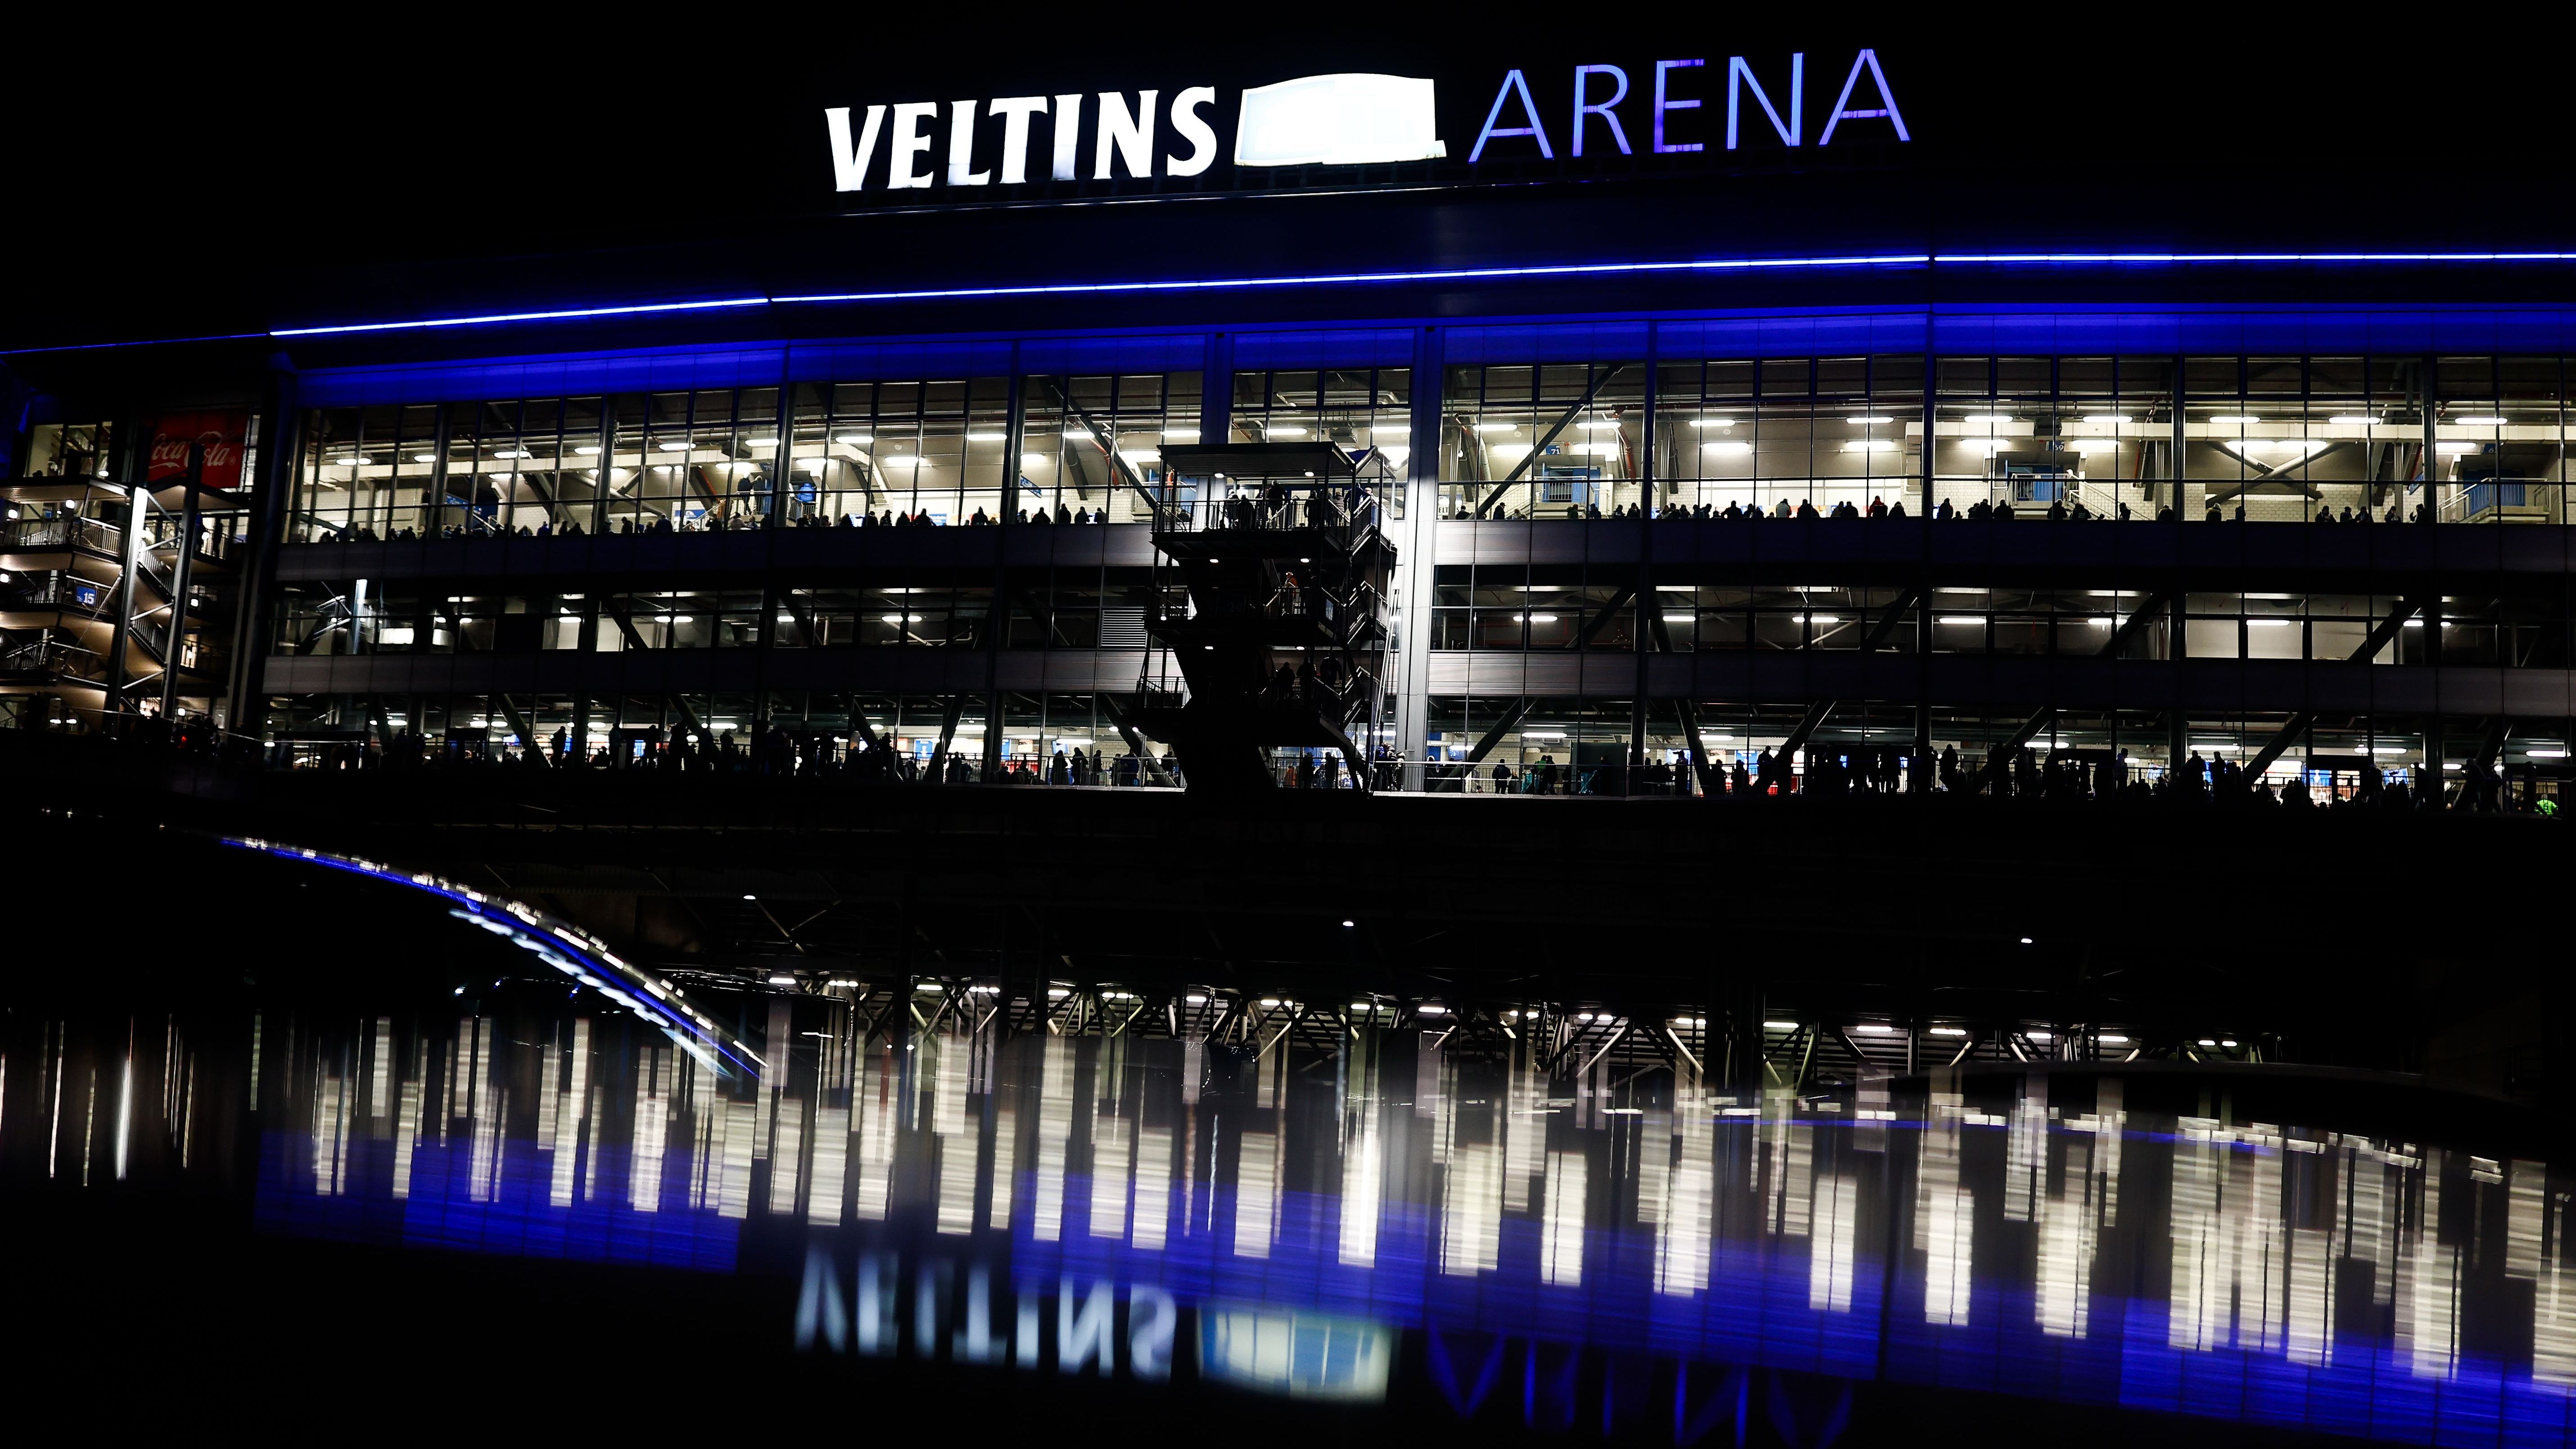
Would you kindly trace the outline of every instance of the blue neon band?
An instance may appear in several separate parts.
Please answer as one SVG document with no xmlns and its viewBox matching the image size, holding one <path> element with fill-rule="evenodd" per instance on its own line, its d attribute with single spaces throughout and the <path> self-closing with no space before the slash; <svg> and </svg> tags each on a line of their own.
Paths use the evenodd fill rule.
<svg viewBox="0 0 2576 1449">
<path fill-rule="evenodd" d="M 1567 277 L 1930 266 L 2051 266 L 2124 268 L 2146 266 L 2358 264 L 2366 265 L 2521 264 L 2576 263 L 2576 252 L 2083 252 L 1898 254 L 1597 263 L 1087 283 L 1060 283 L 739 297 L 271 329 L 264 334 L 16 349 L 5 355 L 167 345 L 183 342 L 343 335 L 792 305 L 906 302 L 1036 297 L 1232 291 L 1323 286 L 1374 285 Z"/>
<path fill-rule="evenodd" d="M 267 336 L 288 337 L 435 328 L 536 321 L 571 320 L 621 315 L 753 307 L 767 305 L 772 299 L 761 296 L 495 314 L 445 318 L 274 329 Z"/>
</svg>

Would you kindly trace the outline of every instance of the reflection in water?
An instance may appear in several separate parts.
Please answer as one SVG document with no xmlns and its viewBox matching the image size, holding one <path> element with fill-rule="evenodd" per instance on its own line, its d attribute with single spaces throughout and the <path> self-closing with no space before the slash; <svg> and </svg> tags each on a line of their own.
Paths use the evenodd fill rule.
<svg viewBox="0 0 2576 1449">
<path fill-rule="evenodd" d="M 256 1218 L 279 1233 L 729 1270 L 762 1258 L 806 1267 L 797 1331 L 817 1352 L 892 1353 L 1153 1378 L 1184 1354 L 1200 1376 L 1287 1393 L 1382 1397 L 1405 1329 L 1430 1331 L 1418 1370 L 1463 1412 L 1493 1391 L 1483 1334 L 1525 1342 L 1531 1404 L 1569 1346 L 1686 1365 L 1759 1365 L 2394 1437 L 2564 1440 L 2576 1359 L 2564 1192 L 2539 1160 L 2489 1160 L 2449 1146 L 2142 1108 L 2118 1077 L 1929 1078 L 1928 1090 L 1892 1095 L 1881 1080 L 1838 1102 L 1730 1096 L 1701 1082 L 1691 1061 L 1637 1076 L 1549 1058 L 1544 1028 L 1484 1037 L 1272 1016 L 1185 1040 L 1005 1031 L 988 995 L 926 991 L 918 999 L 766 998 L 761 1072 L 717 1069 L 629 1011 L 592 1011 L 581 996 L 549 1006 L 321 1021 L 272 1011 L 245 1020 L 84 1035 L 59 1022 L 14 1026 L 0 1070 L 7 1160 L 84 1183 L 134 1162 L 184 1165 L 203 1139 L 245 1119 L 261 1132 Z"/>
</svg>

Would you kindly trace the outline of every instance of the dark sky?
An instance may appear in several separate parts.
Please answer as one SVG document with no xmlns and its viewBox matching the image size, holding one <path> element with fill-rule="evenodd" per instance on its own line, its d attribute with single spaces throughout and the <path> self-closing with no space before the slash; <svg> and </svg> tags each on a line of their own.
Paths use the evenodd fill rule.
<svg viewBox="0 0 2576 1449">
<path fill-rule="evenodd" d="M 955 12 L 910 33 L 850 20 L 744 12 L 742 25 L 625 11 L 609 23 L 446 22 L 400 34 L 302 32 L 291 42 L 233 36 L 116 50 L 95 29 L 49 45 L 11 104 L 21 193 L 11 229 L 26 283 L 5 329 L 10 342 L 87 340 L 277 316 L 301 298 L 398 293 L 412 264 L 473 259 L 477 278 L 601 251 L 689 258 L 757 236 L 839 236 L 816 219 L 836 212 L 819 115 L 823 105 L 1167 85 L 1183 75 L 1231 87 L 1330 69 L 1489 77 L 1518 64 L 1552 109 L 1573 64 L 1613 60 L 1642 78 L 1655 57 L 1748 55 L 1760 66 L 1807 49 L 1810 114 L 1825 106 L 1858 45 L 1880 53 L 1918 140 L 1901 159 L 1920 207 L 1976 193 L 1979 226 L 2054 238 L 2108 225 L 2152 235 L 2165 221 L 2316 237 L 2419 225 L 2440 236 L 2554 237 L 2576 251 L 2554 47 L 2499 17 L 2408 36 L 2342 18 L 2301 30 L 2263 30 L 2206 9 L 2102 26 L 2062 9 L 2024 18 L 1953 10 L 1933 23 L 1820 12 L 1812 25 L 1666 20 L 1654 9 L 1621 10 L 1600 25 L 1370 23 L 1359 40 L 1284 24 L 1255 35 L 1210 34 L 1206 8 L 1158 19 L 1133 7 L 1057 9 Z M 1484 100 L 1444 91 L 1444 137 L 1461 156 Z M 912 262 L 834 240 L 831 262 L 872 273 Z"/>
</svg>

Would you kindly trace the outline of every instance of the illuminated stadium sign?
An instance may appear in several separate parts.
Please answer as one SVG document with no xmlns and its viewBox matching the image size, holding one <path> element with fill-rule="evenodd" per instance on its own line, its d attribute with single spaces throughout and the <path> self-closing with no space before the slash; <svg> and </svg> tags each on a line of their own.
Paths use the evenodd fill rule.
<svg viewBox="0 0 2576 1449">
<path fill-rule="evenodd" d="M 1201 178 L 1224 163 L 1243 170 L 1429 165 L 1438 180 L 1465 183 L 1495 164 L 1700 155 L 1849 145 L 1867 122 L 1874 141 L 1912 141 L 1886 67 L 1874 49 L 1862 48 L 1819 74 L 1841 76 L 1829 106 L 1811 105 L 1809 53 L 1525 67 L 1454 81 L 1364 71 L 1308 75 L 1231 92 L 1213 84 L 827 107 L 825 127 L 836 193 L 899 193 Z M 1474 134 L 1459 164 L 1443 134 L 1443 105 L 1454 106 L 1446 130 Z M 1317 185 L 1348 184 L 1328 169 Z M 1231 149 L 1219 139 L 1230 121 Z"/>
</svg>

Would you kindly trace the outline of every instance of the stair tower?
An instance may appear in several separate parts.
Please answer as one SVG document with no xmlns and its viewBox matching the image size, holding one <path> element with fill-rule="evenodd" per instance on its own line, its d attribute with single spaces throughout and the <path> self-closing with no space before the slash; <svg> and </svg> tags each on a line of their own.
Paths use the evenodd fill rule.
<svg viewBox="0 0 2576 1449">
<path fill-rule="evenodd" d="M 1329 443 L 1238 443 L 1163 448 L 1164 475 L 1153 537 L 1160 566 L 1177 574 L 1183 591 L 1163 588 L 1148 632 L 1168 652 L 1187 686 L 1186 703 L 1148 689 L 1137 719 L 1143 733 L 1171 744 L 1191 789 L 1245 794 L 1278 784 L 1269 751 L 1278 747 L 1333 751 L 1361 790 L 1372 785 L 1370 765 L 1383 730 L 1387 592 L 1396 554 L 1381 525 L 1395 479 L 1374 449 L 1354 456 Z"/>
</svg>

